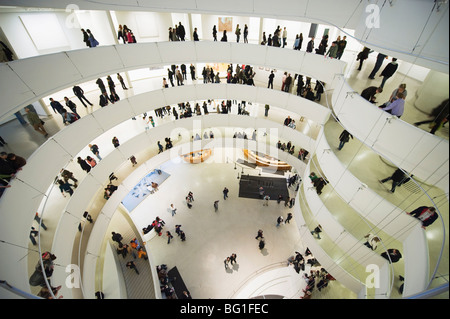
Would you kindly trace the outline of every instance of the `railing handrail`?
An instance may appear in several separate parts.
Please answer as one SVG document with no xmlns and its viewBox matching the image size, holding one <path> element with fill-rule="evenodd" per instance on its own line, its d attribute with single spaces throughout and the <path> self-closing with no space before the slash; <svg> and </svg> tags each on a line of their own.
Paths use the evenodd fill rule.
<svg viewBox="0 0 450 319">
<path fill-rule="evenodd" d="M 441 218 L 442 218 L 442 217 L 441 216 Z"/>
</svg>

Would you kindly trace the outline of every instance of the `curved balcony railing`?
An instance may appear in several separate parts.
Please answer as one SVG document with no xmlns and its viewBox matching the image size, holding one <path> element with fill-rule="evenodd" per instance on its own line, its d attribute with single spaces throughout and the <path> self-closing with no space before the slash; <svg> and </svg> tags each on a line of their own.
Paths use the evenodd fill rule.
<svg viewBox="0 0 450 319">
<path fill-rule="evenodd" d="M 51 152 L 53 150 L 60 150 L 60 146 L 57 140 L 55 138 L 56 143 L 54 142 L 47 143 L 42 146 L 45 148 L 46 148 L 46 150 Z M 74 152 L 72 151 L 71 151 L 69 156 L 65 156 L 64 161 L 60 162 L 62 163 L 67 162 L 69 158 L 74 156 Z M 90 121 L 86 119 L 86 125 L 91 124 L 97 124 L 95 120 L 94 122 L 91 118 L 91 123 L 87 123 Z M 37 184 L 31 183 L 29 184 L 36 189 Z M 66 129 L 61 132 L 67 131 L 68 133 L 68 130 Z M 94 134 L 89 137 L 94 137 L 95 134 Z M 189 100 L 189 98 L 187 98 L 183 100 Z M 42 187 L 45 188 L 44 184 L 43 183 Z M 75 147 L 72 149 L 74 150 L 77 148 Z M 85 139 L 88 140 L 89 140 L 89 138 Z M 61 165 L 62 167 L 65 165 Z M 324 57 L 320 58 L 323 59 L 323 58 Z M 246 100 L 248 100 L 247 97 Z M 93 139 L 94 138 L 90 139 L 93 140 Z M 299 73 L 301 73 L 300 71 Z M 86 145 L 85 143 L 84 145 Z M 35 155 L 34 153 L 33 155 Z M 38 167 L 37 165 L 36 167 Z M 54 176 L 53 174 L 52 176 Z M 26 182 L 28 182 L 27 180 Z M 37 156 L 36 157 L 37 159 Z"/>
<path fill-rule="evenodd" d="M 403 121 L 376 107 L 361 97 L 350 87 L 342 76 L 337 76 L 335 89 L 332 96 L 332 108 L 335 115 L 346 129 L 370 148 L 397 166 L 414 175 L 426 184 L 435 185 L 448 191 L 449 178 L 448 171 L 449 157 L 448 153 L 449 145 L 448 141 L 418 129 L 412 125 Z"/>
<path fill-rule="evenodd" d="M 387 225 L 389 220 L 401 218 L 406 220 L 404 224 L 411 226 L 396 231 L 392 228 L 390 232 L 398 237 L 408 238 L 404 243 L 405 250 L 414 251 L 410 256 L 416 256 L 417 261 L 408 263 L 409 267 L 414 264 L 422 266 L 406 269 L 412 273 L 416 271 L 415 279 L 419 273 L 429 275 L 421 281 L 405 282 L 404 295 L 414 294 L 423 289 L 429 288 L 437 273 L 444 255 L 448 223 L 444 221 L 448 207 L 443 203 L 437 204 L 433 195 L 437 193 L 437 197 L 443 196 L 442 191 L 448 192 L 448 155 L 444 155 L 448 149 L 448 141 L 424 132 L 419 132 L 411 125 L 373 106 L 368 109 L 370 116 L 357 122 L 356 118 L 361 118 L 360 101 L 368 103 L 359 96 L 348 90 L 350 87 L 343 77 L 338 77 L 345 89 L 339 92 L 335 90 L 332 95 L 333 105 L 333 115 L 341 127 L 352 133 L 374 155 L 380 156 L 384 162 L 392 166 L 393 170 L 398 167 L 410 178 L 410 183 L 421 196 L 409 196 L 405 195 L 402 199 L 391 202 L 384 200 L 385 217 L 379 219 L 375 225 Z M 420 206 L 434 206 L 439 216 L 439 222 L 434 225 L 435 229 L 440 227 L 442 236 L 426 236 L 425 232 L 412 221 L 410 217 L 400 211 L 409 212 Z M 340 191 L 350 202 L 353 207 L 360 206 L 360 213 L 369 212 L 374 208 L 367 205 L 368 201 L 374 203 L 370 197 L 364 199 L 364 193 L 368 194 L 374 186 L 368 188 L 365 184 L 353 179 L 353 192 L 354 196 L 350 198 L 348 193 Z M 328 169 L 328 174 L 340 175 L 338 179 L 352 176 L 346 168 L 342 173 Z M 423 169 L 429 170 L 429 178 L 422 179 Z M 433 254 L 433 258 L 420 258 L 429 254 Z M 397 156 L 403 147 L 403 158 Z M 433 165 L 426 166 L 421 164 L 432 161 Z M 418 246 L 422 253 L 416 254 Z M 430 259 L 435 261 L 434 265 L 429 263 Z M 439 207 L 445 209 L 441 214 Z M 379 127 L 387 128 L 378 131 Z M 430 244 L 434 251 L 430 252 Z M 358 153 L 353 156 L 363 156 Z M 436 246 L 441 248 L 436 252 Z M 404 141 L 403 146 L 399 141 Z M 434 186 L 441 188 L 439 191 Z"/>
<path fill-rule="evenodd" d="M 341 74 L 344 70 L 345 62 L 335 59 L 326 59 L 322 56 L 295 50 L 278 50 L 278 48 L 257 45 L 222 42 L 160 42 L 156 43 L 138 43 L 134 46 L 118 45 L 101 47 L 63 52 L 23 59 L 5 63 L 0 65 L 0 79 L 1 87 L 0 92 L 5 95 L 5 100 L 0 111 L 0 120 L 15 113 L 21 108 L 55 92 L 80 83 L 96 79 L 105 75 L 136 69 L 184 63 L 226 63 L 255 65 L 284 70 L 293 74 L 302 74 L 322 81 L 326 83 L 331 83 L 335 74 Z M 49 68 L 60 70 L 43 81 L 40 75 L 45 74 Z"/>
<path fill-rule="evenodd" d="M 157 152 L 156 145 L 156 140 L 161 140 L 166 136 L 173 134 L 174 130 L 185 134 L 187 130 L 188 125 L 182 123 L 190 122 L 201 121 L 203 125 L 210 127 L 216 127 L 218 123 L 222 126 L 228 123 L 234 123 L 232 119 L 237 122 L 243 124 L 240 120 L 242 116 L 230 115 L 221 115 L 211 114 L 200 117 L 196 117 L 192 119 L 178 120 L 181 124 L 182 130 L 176 130 L 171 122 L 162 125 L 148 131 L 136 132 L 137 135 L 129 140 L 124 140 L 119 147 L 111 152 L 102 152 L 102 160 L 81 182 L 76 191 L 62 210 L 66 212 L 61 216 L 61 220 L 55 235 L 53 251 L 58 254 L 60 260 L 65 260 L 67 264 L 71 258 L 71 253 L 61 243 L 75 240 L 73 239 L 67 240 L 67 236 L 74 238 L 78 231 L 73 227 L 74 221 L 78 223 L 78 218 L 81 218 L 81 213 L 85 211 L 92 200 L 90 195 L 96 192 L 99 187 L 102 190 L 109 174 L 117 169 L 127 158 L 141 149 L 143 145 L 153 145 L 155 153 Z M 256 124 L 248 133 L 250 137 L 254 127 L 254 129 L 272 132 L 278 131 L 280 134 L 274 136 L 283 139 L 291 139 L 307 141 L 308 146 L 312 143 L 308 138 L 302 137 L 302 133 L 287 128 L 264 119 L 260 119 Z M 151 167 L 145 166 L 139 170 L 144 169 L 151 170 Z M 58 190 L 54 191 L 59 195 Z M 247 122 L 244 124 L 249 124 L 246 116 Z M 173 136 L 174 141 L 177 136 Z M 60 235 L 62 238 L 58 239 Z"/>
<path fill-rule="evenodd" d="M 332 100 L 333 109 L 349 130 L 367 144 L 397 165 L 412 173 L 423 181 L 446 189 L 448 185 L 448 142 L 401 121 L 397 121 L 358 96 L 345 82 L 342 75 L 345 63 L 335 59 L 327 59 L 322 56 L 294 50 L 279 50 L 275 48 L 249 44 L 241 45 L 237 43 L 176 42 L 138 44 L 131 46 L 121 45 L 65 52 L 15 61 L 2 65 L 1 76 L 2 90 L 5 96 L 5 106 L 14 106 L 1 111 L 0 119 L 15 112 L 22 107 L 63 88 L 104 75 L 144 67 L 165 65 L 175 63 L 210 62 L 221 62 L 242 63 L 286 70 L 294 74 L 303 74 L 327 83 L 327 89 L 335 88 Z M 65 70 L 43 82 L 34 74 L 44 74 L 50 63 L 52 67 Z M 280 103 L 287 95 L 280 95 Z M 421 154 L 421 156 L 413 156 L 409 154 Z M 85 61 L 91 61 L 87 67 Z M 35 70 L 32 75 L 30 69 Z M 350 127 L 347 122 L 353 123 Z M 346 106 L 342 109 L 344 101 Z"/>
<path fill-rule="evenodd" d="M 255 17 L 277 19 L 310 23 L 321 24 L 334 27 L 349 38 L 355 38 L 358 42 L 375 50 L 379 49 L 390 56 L 396 56 L 400 59 L 444 72 L 448 72 L 448 53 L 436 46 L 426 44 L 433 43 L 441 43 L 442 34 L 446 35 L 448 16 L 448 7 L 446 2 L 436 2 L 416 3 L 412 6 L 408 3 L 398 3 L 389 5 L 384 2 L 369 5 L 357 0 L 328 1 L 324 3 L 313 3 L 305 1 L 285 1 L 278 4 L 275 11 L 273 4 L 267 0 L 249 1 L 245 4 L 233 5 L 226 3 L 211 3 L 207 1 L 185 1 L 181 4 L 176 2 L 154 1 L 147 3 L 121 3 L 120 8 L 125 11 L 176 12 L 222 15 L 225 11 L 230 16 Z M 32 1 L 28 1 L 27 5 L 33 7 L 58 8 L 64 10 L 72 15 L 75 8 L 68 6 L 66 2 L 59 2 L 47 1 L 36 3 Z M 102 1 L 90 2 L 83 2 L 83 10 L 110 10 L 109 6 Z M 411 23 L 397 24 L 395 18 L 405 10 L 411 10 Z M 411 37 L 404 37 L 401 42 L 395 39 L 396 35 L 413 30 Z M 5 5 L 17 6 L 16 1 L 5 1 Z M 229 35 L 229 41 L 235 41 L 235 35 Z M 348 29 L 355 30 L 355 37 L 347 31 Z M 192 40 L 191 36 L 189 31 L 185 39 Z M 264 30 L 260 27 L 260 32 L 265 31 L 269 34 L 272 30 Z M 110 38 L 114 38 L 116 34 L 113 30 Z M 213 39 L 209 33 L 204 38 Z M 261 20 L 263 26 L 265 21 Z"/>
<path fill-rule="evenodd" d="M 298 200 L 302 213 L 295 216 L 301 224 L 302 239 L 314 253 L 314 255 L 327 270 L 331 274 L 340 281 L 344 280 L 347 284 L 349 289 L 360 298 L 366 299 L 379 298 L 390 298 L 392 289 L 392 282 L 394 271 L 385 260 L 380 260 L 378 256 L 364 246 L 361 240 L 355 242 L 355 238 L 341 226 L 335 227 L 337 221 L 331 212 L 322 206 L 318 212 L 317 207 L 320 201 L 313 188 L 309 186 L 308 180 L 304 180 L 298 195 Z M 367 281 L 368 275 L 367 269 L 376 268 L 380 279 L 377 284 L 370 288 Z M 320 240 L 317 240 L 312 233 L 318 225 L 321 225 L 323 231 Z M 304 175 L 307 179 L 310 172 L 309 164 Z M 382 244 L 382 249 L 386 249 Z M 344 249 L 340 246 L 347 247 Z"/>
</svg>

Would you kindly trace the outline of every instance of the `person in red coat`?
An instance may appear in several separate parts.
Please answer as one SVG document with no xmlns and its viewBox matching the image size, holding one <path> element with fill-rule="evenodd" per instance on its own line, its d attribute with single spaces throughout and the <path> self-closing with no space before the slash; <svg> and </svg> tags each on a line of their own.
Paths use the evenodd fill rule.
<svg viewBox="0 0 450 319">
<path fill-rule="evenodd" d="M 426 229 L 425 228 L 433 223 L 438 217 L 435 207 L 422 206 L 407 214 L 409 215 L 416 218 L 420 220 L 422 224 L 422 228 Z"/>
</svg>

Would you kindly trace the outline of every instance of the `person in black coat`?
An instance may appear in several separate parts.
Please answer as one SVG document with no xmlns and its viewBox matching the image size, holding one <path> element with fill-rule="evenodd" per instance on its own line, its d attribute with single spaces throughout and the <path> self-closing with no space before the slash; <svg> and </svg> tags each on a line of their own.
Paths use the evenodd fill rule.
<svg viewBox="0 0 450 319">
<path fill-rule="evenodd" d="M 80 87 L 75 85 L 73 88 L 73 91 L 74 95 L 78 97 L 78 98 L 85 107 L 87 107 L 83 100 L 85 100 L 88 104 L 92 106 L 93 104 L 89 101 L 87 99 L 84 95 L 84 90 Z"/>
<path fill-rule="evenodd" d="M 80 157 L 78 157 L 77 160 L 78 164 L 80 165 L 82 169 L 88 173 L 90 172 L 91 168 L 91 167 L 85 160 Z"/>
<path fill-rule="evenodd" d="M 261 238 L 259 242 L 259 249 L 261 250 L 265 247 L 265 243 L 264 239 Z"/>
<path fill-rule="evenodd" d="M 359 68 L 356 70 L 361 70 L 364 60 L 366 60 L 371 52 L 370 48 L 364 47 L 362 51 L 358 53 L 357 58 L 357 62 L 359 59 L 360 63 Z"/>
<path fill-rule="evenodd" d="M 321 195 L 323 187 L 328 183 L 328 181 L 321 177 L 315 180 L 314 181 L 314 186 L 316 189 L 318 195 Z"/>
<path fill-rule="evenodd" d="M 402 257 L 402 256 L 399 250 L 395 249 L 388 249 L 387 251 L 382 253 L 381 256 L 388 260 L 389 260 L 390 263 L 394 263 L 399 261 Z"/>
<path fill-rule="evenodd" d="M 422 228 L 426 229 L 425 228 L 433 223 L 438 217 L 438 215 L 435 208 L 431 206 L 431 207 L 426 206 L 422 206 L 407 214 L 409 215 L 416 218 L 421 221 L 422 225 Z"/>
<path fill-rule="evenodd" d="M 396 71 L 398 67 L 397 60 L 396 58 L 392 58 L 392 62 L 389 63 L 384 69 L 380 75 L 380 77 L 383 76 L 383 79 L 381 84 L 380 87 L 383 88 L 385 83 L 388 78 L 392 77 L 392 76 Z"/>
<path fill-rule="evenodd" d="M 122 27 L 122 25 L 119 25 L 118 30 L 118 32 L 117 37 L 119 41 L 122 38 L 124 44 L 126 44 L 126 38 L 125 33 Z"/>
<path fill-rule="evenodd" d="M 2 179 L 9 181 L 11 175 L 15 174 L 17 171 L 17 170 L 11 162 L 7 160 L 8 154 L 5 152 L 1 152 L 0 155 L 0 173 L 1 175 L 5 175 Z M 7 176 L 6 175 L 10 175 L 10 177 L 5 177 Z"/>
<path fill-rule="evenodd" d="M 100 94 L 99 101 L 99 105 L 102 107 L 107 106 L 109 103 L 110 101 L 112 104 L 114 103 L 107 94 L 105 90 L 101 96 Z"/>
<path fill-rule="evenodd" d="M 328 45 L 328 35 L 324 35 L 319 45 L 318 49 L 316 49 L 316 54 L 324 55 L 326 51 L 326 49 Z"/>
<path fill-rule="evenodd" d="M 177 34 L 181 41 L 185 41 L 185 36 L 186 34 L 184 26 L 183 26 L 180 21 L 179 24 L 176 30 L 176 34 Z"/>
<path fill-rule="evenodd" d="M 87 47 L 91 47 L 90 41 L 89 40 L 89 36 L 87 32 L 83 29 L 81 29 L 81 30 L 83 34 L 83 43 L 84 41 Z"/>
<path fill-rule="evenodd" d="M 353 136 L 346 130 L 345 130 L 340 134 L 339 138 L 340 142 L 338 149 L 339 150 L 341 150 L 343 147 L 345 143 L 349 142 L 350 136 L 353 140 Z"/>
<path fill-rule="evenodd" d="M 215 41 L 217 41 L 217 32 L 216 25 L 214 25 L 213 28 L 213 32 L 212 32 L 214 40 Z"/>
<path fill-rule="evenodd" d="M 430 132 L 431 134 L 435 134 L 436 131 L 443 125 L 447 122 L 448 122 L 449 110 L 449 99 L 446 99 L 437 107 L 432 110 L 431 115 L 435 118 L 431 120 L 422 121 L 414 123 L 415 126 L 420 126 L 418 125 L 429 123 L 433 123 L 433 126 Z"/>
<path fill-rule="evenodd" d="M 110 91 L 111 95 L 114 91 L 114 93 L 116 92 L 115 89 L 115 84 L 111 77 L 111 76 L 108 75 L 107 77 L 107 81 Z"/>
<path fill-rule="evenodd" d="M 305 91 L 305 98 L 309 100 L 314 101 L 315 99 L 314 93 L 311 88 L 312 87 L 307 87 Z"/>
<path fill-rule="evenodd" d="M 272 46 L 276 47 L 280 47 L 281 46 L 280 39 L 278 33 L 275 33 L 272 38 Z"/>
<path fill-rule="evenodd" d="M 392 180 L 392 187 L 390 191 L 393 193 L 395 192 L 396 187 L 401 185 L 407 182 L 410 179 L 399 167 L 391 176 L 386 178 L 382 180 L 380 180 L 380 183 L 384 183 L 387 181 Z"/>
<path fill-rule="evenodd" d="M 227 42 L 227 37 L 226 30 L 224 30 L 223 33 L 223 35 L 221 39 L 222 42 Z"/>
<path fill-rule="evenodd" d="M 372 103 L 375 103 L 375 94 L 384 92 L 383 91 L 383 89 L 381 87 L 371 86 L 362 91 L 361 93 L 361 97 Z"/>
<path fill-rule="evenodd" d="M 195 41 L 199 41 L 197 30 L 197 28 L 195 28 L 193 34 L 193 40 Z"/>
<path fill-rule="evenodd" d="M 102 93 L 106 92 L 106 88 L 101 78 L 98 78 L 96 81 L 96 83 L 100 89 Z"/>
<path fill-rule="evenodd" d="M 312 52 L 314 48 L 314 38 L 313 36 L 309 42 L 308 41 L 306 52 L 312 53 Z"/>
<path fill-rule="evenodd" d="M 69 99 L 67 98 L 69 97 L 64 97 L 65 103 L 68 108 L 75 114 L 80 118 L 81 116 L 77 113 L 76 108 L 76 104 Z"/>
<path fill-rule="evenodd" d="M 344 36 L 342 40 L 338 41 L 338 47 L 337 54 L 336 58 L 340 60 L 342 56 L 346 46 L 347 45 L 346 36 Z"/>
<path fill-rule="evenodd" d="M 315 100 L 320 101 L 321 97 L 321 93 L 322 95 L 324 91 L 324 87 L 325 83 L 322 82 L 318 80 L 317 79 L 315 88 L 316 92 Z"/>
</svg>

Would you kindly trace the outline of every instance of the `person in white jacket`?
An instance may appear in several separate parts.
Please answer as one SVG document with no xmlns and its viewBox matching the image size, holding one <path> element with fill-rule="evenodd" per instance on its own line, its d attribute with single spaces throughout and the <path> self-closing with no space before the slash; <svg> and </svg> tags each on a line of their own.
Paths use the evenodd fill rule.
<svg viewBox="0 0 450 319">
<path fill-rule="evenodd" d="M 367 238 L 367 240 L 365 244 L 363 244 L 370 248 L 374 251 L 376 250 L 378 244 L 381 240 L 379 237 L 371 233 L 370 233 L 363 237 L 366 238 Z"/>
</svg>

